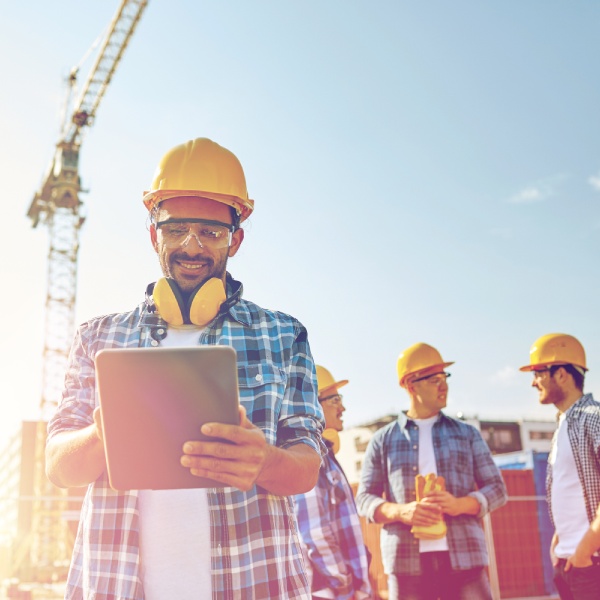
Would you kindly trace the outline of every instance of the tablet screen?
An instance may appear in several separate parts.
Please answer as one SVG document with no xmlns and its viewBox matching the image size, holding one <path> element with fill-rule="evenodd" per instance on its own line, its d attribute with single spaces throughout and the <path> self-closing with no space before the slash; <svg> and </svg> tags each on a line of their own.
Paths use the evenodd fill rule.
<svg viewBox="0 0 600 600">
<path fill-rule="evenodd" d="M 224 487 L 221 483 L 191 475 L 190 470 L 180 465 L 183 445 L 186 441 L 208 439 L 199 432 L 205 422 L 239 423 L 236 351 L 229 346 L 200 346 L 181 348 L 133 348 L 105 349 L 98 352 L 95 361 L 100 406 L 102 410 L 105 448 L 110 486 L 116 490 L 145 489 L 171 489 L 205 487 Z"/>
</svg>

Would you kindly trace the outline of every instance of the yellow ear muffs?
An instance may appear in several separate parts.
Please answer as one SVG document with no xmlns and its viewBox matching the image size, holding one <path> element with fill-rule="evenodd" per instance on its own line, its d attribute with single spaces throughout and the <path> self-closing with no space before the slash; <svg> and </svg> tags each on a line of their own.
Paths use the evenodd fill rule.
<svg viewBox="0 0 600 600">
<path fill-rule="evenodd" d="M 152 292 L 152 298 L 160 317 L 172 325 L 177 326 L 185 324 L 193 324 L 203 327 L 216 317 L 222 304 L 226 299 L 225 289 L 222 280 L 213 277 L 191 292 L 189 299 L 186 303 L 176 282 L 169 278 L 162 278 L 157 281 Z"/>
<path fill-rule="evenodd" d="M 226 299 L 225 289 L 222 280 L 214 277 L 207 281 L 194 293 L 190 296 L 189 315 L 191 323 L 204 327 L 206 325 L 216 317 L 222 304 Z"/>
<path fill-rule="evenodd" d="M 325 428 L 322 434 L 322 437 L 332 443 L 332 449 L 334 454 L 337 454 L 340 448 L 340 439 L 339 434 L 336 429 L 330 428 Z"/>
<path fill-rule="evenodd" d="M 176 283 L 172 280 L 168 278 L 161 278 L 156 283 L 152 292 L 152 298 L 159 314 L 167 323 L 177 326 L 185 324 L 183 314 L 185 307 L 180 291 Z"/>
</svg>

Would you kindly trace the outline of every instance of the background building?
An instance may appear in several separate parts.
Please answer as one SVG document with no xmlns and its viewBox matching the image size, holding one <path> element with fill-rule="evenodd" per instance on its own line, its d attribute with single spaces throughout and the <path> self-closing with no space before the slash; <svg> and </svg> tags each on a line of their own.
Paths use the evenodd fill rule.
<svg viewBox="0 0 600 600">
<path fill-rule="evenodd" d="M 32 586 L 51 586 L 66 579 L 83 496 L 87 488 L 61 489 L 51 484 L 45 476 L 43 460 L 46 436 L 46 422 L 23 421 L 20 429 L 0 453 L 0 580 L 13 582 L 13 595 L 18 592 L 29 593 Z"/>
</svg>

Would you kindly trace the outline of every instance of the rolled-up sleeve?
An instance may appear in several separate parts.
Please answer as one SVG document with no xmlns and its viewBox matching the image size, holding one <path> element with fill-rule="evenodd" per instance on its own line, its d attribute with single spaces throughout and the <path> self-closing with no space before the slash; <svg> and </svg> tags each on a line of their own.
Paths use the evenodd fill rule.
<svg viewBox="0 0 600 600">
<path fill-rule="evenodd" d="M 94 360 L 87 354 L 85 340 L 87 326 L 85 324 L 77 329 L 69 355 L 65 377 L 65 383 L 61 401 L 54 414 L 48 422 L 48 440 L 63 431 L 81 429 L 93 423 L 93 411 L 96 405 L 95 380 L 95 369 Z"/>
<path fill-rule="evenodd" d="M 304 327 L 297 322 L 296 336 L 291 349 L 287 378 L 277 430 L 277 445 L 284 448 L 299 443 L 304 443 L 310 446 L 321 456 L 326 455 L 327 449 L 323 442 L 321 435 L 325 425 L 323 412 L 318 397 L 315 366 Z"/>
<path fill-rule="evenodd" d="M 387 474 L 383 472 L 382 449 L 382 443 L 381 436 L 376 434 L 369 442 L 364 459 L 361 474 L 361 478 L 356 497 L 357 508 L 360 515 L 366 517 L 370 522 L 374 522 L 374 515 L 377 508 L 385 502 L 382 496 L 385 490 L 385 482 L 387 478 Z"/>
<path fill-rule="evenodd" d="M 480 505 L 480 511 L 477 517 L 482 518 L 488 513 L 504 505 L 507 501 L 508 497 L 506 487 L 500 471 L 494 462 L 489 448 L 479 432 L 475 430 L 472 446 L 473 455 L 474 477 L 478 489 L 468 494 L 477 499 Z"/>
</svg>

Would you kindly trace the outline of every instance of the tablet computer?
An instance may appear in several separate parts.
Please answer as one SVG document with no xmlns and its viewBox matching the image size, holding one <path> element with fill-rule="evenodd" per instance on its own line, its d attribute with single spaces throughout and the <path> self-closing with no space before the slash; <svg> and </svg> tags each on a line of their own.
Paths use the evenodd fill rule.
<svg viewBox="0 0 600 600">
<path fill-rule="evenodd" d="M 224 487 L 222 483 L 194 476 L 180 464 L 183 444 L 191 440 L 213 439 L 200 434 L 200 427 L 208 421 L 239 425 L 237 369 L 236 350 L 227 346 L 200 346 L 181 348 L 132 348 L 104 349 L 98 352 L 95 359 L 97 385 L 102 413 L 106 460 L 110 485 L 114 490 L 151 489 L 173 489 L 207 487 Z"/>
</svg>

